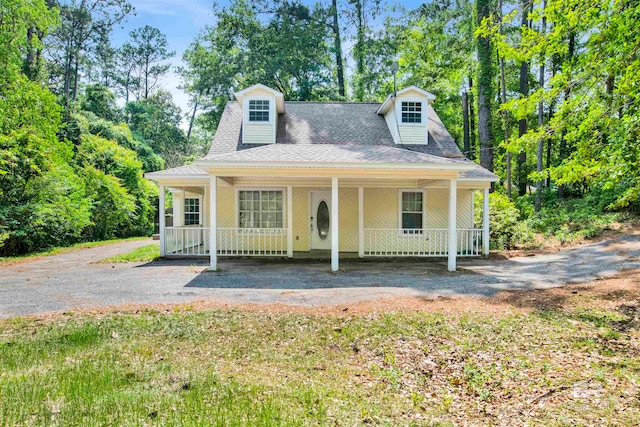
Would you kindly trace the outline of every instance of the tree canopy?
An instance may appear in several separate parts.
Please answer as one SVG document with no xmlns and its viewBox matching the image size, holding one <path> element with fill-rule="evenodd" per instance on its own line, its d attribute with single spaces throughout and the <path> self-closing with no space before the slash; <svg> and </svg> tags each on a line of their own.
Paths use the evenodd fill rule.
<svg viewBox="0 0 640 427">
<path fill-rule="evenodd" d="M 640 54 L 640 5 L 627 1 L 542 0 L 538 2 L 491 0 L 433 0 L 409 11 L 399 2 L 344 0 L 304 2 L 297 0 L 242 0 L 214 9 L 214 17 L 183 53 L 181 66 L 174 68 L 182 80 L 180 88 L 190 96 L 189 111 L 181 111 L 161 81 L 172 70 L 170 42 L 160 29 L 147 25 L 130 32 L 129 39 L 118 45 L 113 44 L 113 30 L 135 12 L 127 0 L 7 0 L 0 3 L 0 105 L 0 254 L 25 252 L 56 244 L 109 237 L 148 234 L 153 231 L 157 200 L 156 187 L 143 179 L 143 172 L 183 165 L 206 152 L 227 101 L 233 99 L 233 92 L 259 82 L 278 90 L 290 101 L 380 101 L 393 91 L 392 62 L 399 62 L 398 86 L 416 85 L 436 94 L 435 108 L 465 155 L 496 173 L 501 179 L 492 190 L 507 196 L 496 205 L 517 206 L 522 218 L 540 218 L 572 199 L 596 200 L 597 211 L 632 209 L 640 207 Z"/>
</svg>

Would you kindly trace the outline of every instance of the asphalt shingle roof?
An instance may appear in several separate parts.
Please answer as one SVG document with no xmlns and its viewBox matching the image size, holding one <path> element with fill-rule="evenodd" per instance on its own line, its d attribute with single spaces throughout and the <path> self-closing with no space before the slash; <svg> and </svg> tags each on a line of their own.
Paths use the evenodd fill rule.
<svg viewBox="0 0 640 427">
<path fill-rule="evenodd" d="M 464 165 L 469 163 L 461 159 L 453 159 L 415 152 L 391 146 L 379 145 L 349 144 L 280 144 L 276 143 L 262 146 L 247 150 L 207 156 L 206 160 L 233 162 L 249 162 L 258 161 L 287 163 L 291 162 L 300 163 L 343 163 L 347 164 L 360 163 L 394 163 L 427 164 L 459 164 Z"/>
<path fill-rule="evenodd" d="M 396 145 L 383 116 L 376 114 L 381 103 L 299 102 L 285 102 L 285 114 L 279 114 L 276 144 L 337 144 L 384 145 L 441 157 L 463 158 L 463 155 L 435 112 L 429 104 L 427 112 L 429 133 L 429 143 L 425 145 Z M 242 143 L 242 110 L 238 102 L 228 102 L 222 115 L 219 126 L 211 146 L 208 156 L 255 148 L 260 145 Z"/>
<path fill-rule="evenodd" d="M 460 173 L 460 178 L 465 179 L 497 180 L 497 176 L 478 165 L 465 159 L 454 140 L 430 104 L 427 111 L 429 135 L 427 145 L 396 145 L 383 116 L 376 114 L 381 103 L 319 102 L 285 102 L 285 113 L 278 116 L 278 125 L 275 144 L 262 145 L 242 143 L 242 109 L 237 102 L 230 101 L 226 105 L 206 160 L 233 161 L 254 161 L 351 163 L 472 164 L 474 169 Z M 206 172 L 194 165 L 190 165 L 147 174 L 151 179 L 166 176 L 207 176 Z"/>
</svg>

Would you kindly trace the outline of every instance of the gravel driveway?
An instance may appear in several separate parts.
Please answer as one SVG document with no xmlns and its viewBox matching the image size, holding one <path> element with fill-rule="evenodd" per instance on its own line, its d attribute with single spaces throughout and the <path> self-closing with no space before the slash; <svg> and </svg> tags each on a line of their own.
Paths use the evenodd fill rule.
<svg viewBox="0 0 640 427">
<path fill-rule="evenodd" d="M 206 272 L 207 260 L 168 260 L 150 263 L 106 264 L 97 262 L 116 254 L 128 252 L 151 241 L 132 241 L 39 258 L 13 265 L 0 266 L 0 318 L 64 310 L 136 303 L 165 303 L 188 302 L 204 298 L 213 298 L 222 303 L 249 303 L 315 306 L 346 304 L 367 300 L 399 296 L 419 296 L 430 298 L 441 296 L 491 296 L 501 290 L 547 288 L 614 275 L 622 269 L 640 268 L 640 234 L 633 234 L 595 244 L 585 245 L 552 254 L 503 260 L 459 259 L 459 272 L 447 273 L 446 262 L 431 260 L 345 260 L 341 262 L 343 271 L 337 274 L 329 273 L 329 261 L 241 259 L 220 261 L 220 272 Z"/>
</svg>

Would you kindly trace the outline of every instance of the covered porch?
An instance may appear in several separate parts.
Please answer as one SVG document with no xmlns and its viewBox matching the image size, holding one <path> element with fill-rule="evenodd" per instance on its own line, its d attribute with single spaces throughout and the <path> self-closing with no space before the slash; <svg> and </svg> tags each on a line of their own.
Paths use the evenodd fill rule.
<svg viewBox="0 0 640 427">
<path fill-rule="evenodd" d="M 475 257 L 489 254 L 489 233 L 488 204 L 489 182 L 460 177 L 460 171 L 426 170 L 396 171 L 303 170 L 218 168 L 207 173 L 201 170 L 195 174 L 157 178 L 160 190 L 160 206 L 164 206 L 166 191 L 172 194 L 174 218 L 172 226 L 167 226 L 164 214 L 159 218 L 161 257 L 210 257 L 210 269 L 216 270 L 220 257 L 247 257 L 330 258 L 332 271 L 338 271 L 341 258 L 390 257 L 447 258 L 448 270 L 455 271 L 457 257 Z M 484 214 L 480 225 L 474 222 L 473 196 L 482 193 Z"/>
</svg>

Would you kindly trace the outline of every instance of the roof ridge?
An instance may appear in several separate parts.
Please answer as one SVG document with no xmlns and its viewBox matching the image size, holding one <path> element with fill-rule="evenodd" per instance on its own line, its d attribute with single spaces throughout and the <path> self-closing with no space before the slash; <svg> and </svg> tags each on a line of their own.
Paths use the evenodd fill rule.
<svg viewBox="0 0 640 427">
<path fill-rule="evenodd" d="M 361 101 L 363 102 L 357 101 L 285 101 L 285 105 L 286 103 L 309 104 L 344 104 L 367 105 L 378 105 L 382 102 L 374 101 Z"/>
</svg>

